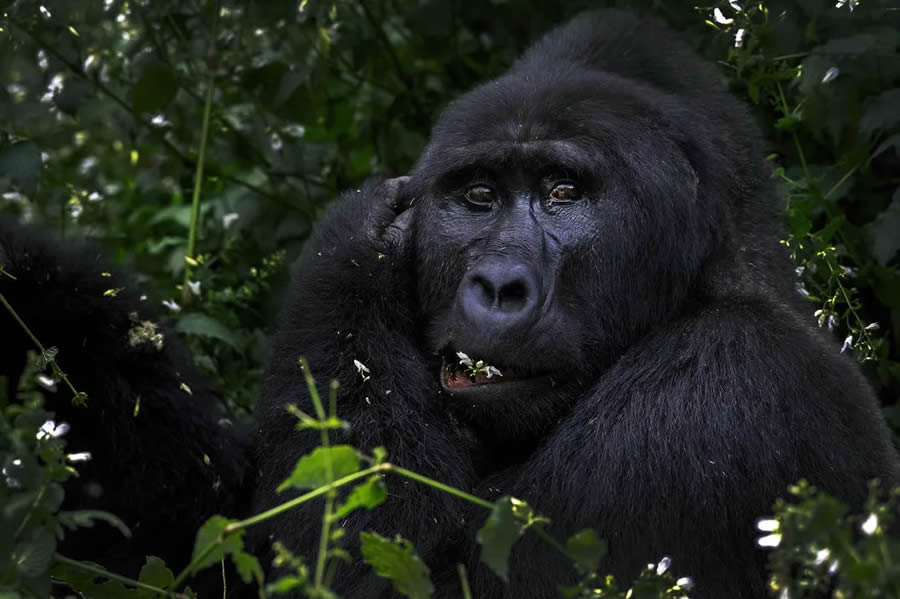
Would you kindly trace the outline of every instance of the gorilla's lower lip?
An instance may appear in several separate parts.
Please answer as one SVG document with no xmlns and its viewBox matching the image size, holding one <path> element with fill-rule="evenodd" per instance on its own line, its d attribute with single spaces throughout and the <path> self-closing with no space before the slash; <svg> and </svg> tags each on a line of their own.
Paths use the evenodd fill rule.
<svg viewBox="0 0 900 599">
<path fill-rule="evenodd" d="M 499 393 L 509 391 L 523 387 L 546 384 L 552 385 L 553 381 L 547 374 L 534 375 L 518 373 L 511 369 L 501 369 L 502 375 L 494 375 L 489 377 L 484 374 L 478 374 L 473 377 L 463 372 L 462 368 L 458 366 L 458 361 L 443 356 L 439 376 L 441 385 L 443 389 L 453 394 L 468 395 L 472 394 L 483 395 L 489 391 Z"/>
</svg>

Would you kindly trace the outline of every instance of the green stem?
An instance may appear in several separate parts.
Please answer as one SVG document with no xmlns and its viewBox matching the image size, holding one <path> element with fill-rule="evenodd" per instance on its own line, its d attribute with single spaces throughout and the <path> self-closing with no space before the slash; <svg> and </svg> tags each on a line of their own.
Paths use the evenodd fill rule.
<svg viewBox="0 0 900 599">
<path fill-rule="evenodd" d="M 847 171 L 828 191 L 824 196 L 824 199 L 829 199 L 831 195 L 833 195 L 856 171 L 859 167 L 859 163 Z"/>
<path fill-rule="evenodd" d="M 0 302 L 12 316 L 40 351 L 45 360 L 48 355 L 47 351 L 41 343 L 11 305 L 8 302 L 1 292 L 0 295 Z M 58 365 L 54 357 L 50 362 L 54 374 L 61 378 L 76 398 L 83 397 L 74 387 L 66 374 Z"/>
<path fill-rule="evenodd" d="M 472 599 L 472 595 L 468 580 L 467 573 L 466 569 L 464 565 L 460 563 L 457 567 L 460 579 L 461 587 L 462 589 L 463 599 Z"/>
<path fill-rule="evenodd" d="M 188 284 L 192 273 L 192 261 L 195 261 L 194 255 L 199 224 L 200 198 L 202 188 L 205 157 L 207 145 L 212 101 L 214 90 L 213 78 L 210 74 L 207 84 L 199 151 L 196 167 L 192 201 L 191 217 L 186 252 L 186 260 L 182 294 L 182 303 L 185 307 L 191 303 L 191 291 Z"/>
<path fill-rule="evenodd" d="M 126 585 L 151 591 L 159 595 L 170 595 L 180 599 L 187 599 L 186 595 L 179 593 L 173 593 L 162 588 L 144 583 L 127 577 L 112 573 L 100 567 L 68 558 L 60 554 L 56 554 L 55 558 L 57 562 L 112 580 L 120 582 Z"/>
<path fill-rule="evenodd" d="M 457 496 L 470 502 L 490 510 L 496 506 L 493 503 L 450 486 L 427 477 L 395 465 L 386 463 L 382 466 L 386 466 L 385 470 L 389 471 L 442 491 L 451 495 Z"/>
</svg>

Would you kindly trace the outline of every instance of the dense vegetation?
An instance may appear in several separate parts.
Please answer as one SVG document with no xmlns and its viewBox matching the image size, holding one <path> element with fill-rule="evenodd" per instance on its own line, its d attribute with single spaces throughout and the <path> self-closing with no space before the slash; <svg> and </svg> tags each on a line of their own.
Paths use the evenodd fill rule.
<svg viewBox="0 0 900 599">
<path fill-rule="evenodd" d="M 115 259 L 139 271 L 148 295 L 165 304 L 177 329 L 187 338 L 199 365 L 225 389 L 229 411 L 235 420 L 250 418 L 268 351 L 267 328 L 289 264 L 329 200 L 373 173 L 403 174 L 418 157 L 435 116 L 450 99 L 502 71 L 533 38 L 590 3 L 576 1 L 466 3 L 459 0 L 261 3 L 229 1 L 90 2 L 19 0 L 0 18 L 0 62 L 5 87 L 0 92 L 0 209 L 74 237 L 96 237 Z M 719 64 L 726 84 L 754 107 L 771 147 L 770 159 L 785 212 L 785 243 L 793 253 L 811 314 L 866 366 L 893 428 L 900 430 L 900 13 L 882 1 L 722 2 L 696 9 L 684 3 L 637 1 L 610 3 L 652 10 Z M 65 558 L 54 558 L 55 526 L 82 524 L 95 514 L 58 514 L 62 480 L 71 475 L 61 435 L 36 434 L 47 419 L 32 381 L 17 399 L 1 398 L 0 457 L 7 486 L 0 488 L 0 596 L 47 596 L 52 572 L 89 596 L 120 596 L 126 587 Z M 767 545 L 778 546 L 772 558 L 773 590 L 800 598 L 833 583 L 848 596 L 894 596 L 900 586 L 900 543 L 883 534 L 893 506 L 873 503 L 859 516 L 801 485 L 792 491 L 800 503 L 775 507 L 776 522 L 761 521 Z M 364 474 L 401 470 L 375 456 L 366 470 L 354 455 L 335 448 L 310 457 L 304 488 L 319 487 L 323 459 L 361 482 L 357 507 L 373 507 L 385 499 L 379 481 Z M 404 545 L 371 536 L 367 559 L 380 573 L 400 579 L 410 596 L 428 596 L 427 572 Z M 536 517 L 522 503 L 499 501 L 483 530 L 486 561 L 502 572 L 509 545 Z M 592 571 L 603 545 L 588 532 L 571 538 L 567 547 L 585 579 L 569 596 L 619 596 L 614 584 Z M 212 565 L 229 552 L 249 580 L 260 568 L 240 547 L 240 527 L 216 518 L 200 534 L 213 549 L 194 564 Z M 675 581 L 663 556 L 646 556 L 653 561 L 632 596 L 681 596 L 689 583 Z M 273 593 L 296 586 L 325 597 L 322 580 L 288 554 L 279 558 L 295 566 L 297 577 L 268 582 Z M 162 563 L 150 559 L 135 596 L 182 584 Z M 65 370 L 65 356 L 47 351 L 39 360 Z"/>
</svg>

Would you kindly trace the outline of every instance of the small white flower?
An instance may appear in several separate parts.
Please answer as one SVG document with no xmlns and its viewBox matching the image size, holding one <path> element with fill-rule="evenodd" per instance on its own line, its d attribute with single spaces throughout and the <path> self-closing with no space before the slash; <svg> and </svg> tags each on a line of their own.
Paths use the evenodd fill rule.
<svg viewBox="0 0 900 599">
<path fill-rule="evenodd" d="M 846 5 L 849 9 L 851 13 L 859 3 L 859 0 L 838 0 L 834 7 L 841 8 Z"/>
<path fill-rule="evenodd" d="M 72 453 L 67 455 L 67 460 L 74 463 L 80 462 L 84 462 L 89 461 L 92 457 L 90 452 L 80 452 L 76 453 Z"/>
<path fill-rule="evenodd" d="M 503 376 L 502 372 L 493 365 L 486 366 L 484 371 L 487 377 L 490 378 L 495 375 L 498 376 Z"/>
<path fill-rule="evenodd" d="M 877 530 L 878 524 L 878 517 L 873 513 L 867 517 L 867 519 L 861 524 L 860 529 L 867 535 L 871 535 Z"/>
<path fill-rule="evenodd" d="M 63 422 L 58 425 L 52 420 L 47 420 L 42 425 L 36 435 L 37 440 L 42 440 L 50 438 L 57 438 L 66 434 L 70 428 L 68 424 Z"/>
<path fill-rule="evenodd" d="M 690 590 L 693 588 L 694 584 L 693 580 L 689 577 L 683 577 L 676 580 L 676 585 L 686 590 Z"/>
<path fill-rule="evenodd" d="M 872 322 L 874 323 L 871 323 L 865 327 L 865 330 L 870 331 L 876 331 L 880 329 L 880 324 L 876 322 Z"/>
<path fill-rule="evenodd" d="M 180 312 L 181 308 L 173 299 L 168 299 L 161 302 L 163 306 L 174 312 Z"/>
<path fill-rule="evenodd" d="M 57 389 L 57 385 L 58 381 L 53 378 L 43 374 L 39 374 L 37 377 L 37 381 L 40 386 L 46 390 L 50 392 L 55 392 Z"/>
<path fill-rule="evenodd" d="M 852 335 L 848 335 L 843 342 L 840 352 L 843 353 L 848 349 L 852 347 L 853 341 L 853 337 Z"/>
<path fill-rule="evenodd" d="M 358 372 L 364 381 L 367 381 L 370 377 L 369 378 L 370 369 L 358 360 L 354 359 L 353 363 Z"/>
<path fill-rule="evenodd" d="M 671 557 L 663 557 L 657 565 L 656 568 L 656 574 L 661 575 L 665 573 L 669 568 L 671 564 Z"/>
<path fill-rule="evenodd" d="M 231 212 L 223 215 L 222 220 L 223 224 L 223 228 L 227 229 L 231 224 L 239 218 L 239 214 L 235 212 Z"/>
<path fill-rule="evenodd" d="M 826 548 L 817 552 L 815 559 L 815 565 L 820 565 L 826 561 L 830 555 L 830 550 Z"/>
<path fill-rule="evenodd" d="M 188 286 L 190 290 L 194 295 L 199 296 L 201 292 L 201 281 L 188 281 Z"/>
<path fill-rule="evenodd" d="M 729 4 L 731 8 L 738 12 L 742 12 L 742 9 L 738 3 L 734 0 L 729 0 Z"/>
<path fill-rule="evenodd" d="M 757 540 L 757 544 L 761 547 L 767 547 L 772 548 L 777 547 L 780 543 L 782 539 L 782 535 L 779 533 L 775 533 L 761 537 Z"/>
<path fill-rule="evenodd" d="M 40 12 L 45 19 L 47 19 L 51 18 L 52 14 L 51 13 L 45 6 L 41 5 L 39 8 Z"/>
<path fill-rule="evenodd" d="M 714 8 L 713 14 L 715 22 L 723 25 L 727 25 L 733 23 L 734 19 L 725 17 L 720 8 Z"/>
<path fill-rule="evenodd" d="M 734 47 L 741 48 L 743 45 L 746 32 L 744 28 L 739 28 L 735 34 L 734 41 Z"/>
<path fill-rule="evenodd" d="M 829 567 L 828 570 L 828 574 L 833 575 L 836 573 L 839 567 L 839 560 L 835 560 Z"/>
<path fill-rule="evenodd" d="M 458 364 L 473 367 L 473 360 L 466 354 L 464 352 L 458 351 L 456 355 L 460 359 Z"/>
<path fill-rule="evenodd" d="M 838 323 L 836 316 L 832 314 L 828 316 L 827 321 L 827 327 L 829 331 L 833 331 L 836 327 Z"/>
<path fill-rule="evenodd" d="M 826 71 L 821 81 L 822 85 L 830 82 L 837 78 L 839 74 L 839 68 L 832 66 Z"/>
<path fill-rule="evenodd" d="M 774 519 L 762 519 L 757 522 L 757 529 L 764 532 L 773 532 L 779 529 L 780 525 L 778 521 Z"/>
</svg>

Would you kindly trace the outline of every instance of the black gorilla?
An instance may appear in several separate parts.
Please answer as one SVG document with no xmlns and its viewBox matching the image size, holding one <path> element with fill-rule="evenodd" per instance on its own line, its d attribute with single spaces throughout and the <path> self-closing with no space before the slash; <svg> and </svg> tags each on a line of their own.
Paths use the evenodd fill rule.
<svg viewBox="0 0 900 599">
<path fill-rule="evenodd" d="M 0 289 L 45 343 L 58 346 L 63 367 L 90 397 L 87 409 L 72 408 L 64 391 L 50 399 L 58 419 L 71 422 L 70 451 L 93 451 L 95 458 L 68 492 L 69 506 L 91 505 L 118 513 L 137 531 L 137 544 L 113 546 L 89 530 L 74 556 L 128 569 L 146 553 L 161 555 L 174 565 L 185 564 L 197 526 L 212 513 L 242 515 L 250 487 L 256 486 L 255 511 L 288 499 L 274 491 L 298 458 L 318 445 L 318 434 L 297 431 L 285 404 L 311 410 L 297 358 L 305 355 L 319 381 L 340 380 L 339 414 L 354 426 L 343 440 L 366 450 L 382 444 L 397 464 L 490 499 L 505 493 L 525 499 L 550 519 L 559 538 L 590 526 L 609 541 L 610 555 L 601 567 L 628 581 L 646 563 L 666 555 L 697 583 L 695 598 L 764 597 L 764 553 L 754 548 L 754 523 L 793 482 L 801 478 L 858 505 L 871 478 L 900 483 L 900 465 L 870 390 L 859 371 L 811 321 L 793 291 L 791 264 L 779 249 L 779 214 L 763 163 L 761 141 L 744 107 L 721 90 L 716 72 L 660 26 L 619 12 L 584 15 L 540 41 L 505 75 L 470 92 L 448 108 L 410 178 L 367 185 L 342 197 L 316 230 L 296 268 L 295 282 L 274 339 L 274 356 L 259 405 L 258 478 L 254 484 L 246 437 L 218 423 L 217 392 L 196 372 L 181 344 L 164 328 L 163 346 L 129 332 L 155 318 L 128 277 L 99 260 L 93 250 L 62 247 L 27 228 L 0 222 L 0 261 L 18 280 L 0 277 Z M 571 566 L 533 536 L 525 536 L 513 553 L 508 587 L 479 563 L 475 535 L 485 512 L 429 488 L 390 478 L 388 501 L 374 511 L 356 511 L 342 522 L 352 543 L 362 529 L 409 537 L 432 570 L 440 597 L 457 596 L 455 563 L 468 563 L 474 597 L 549 598 L 572 576 Z M 307 504 L 252 532 L 261 552 L 276 538 L 307 557 L 316 550 L 322 504 Z M 389 584 L 359 563 L 339 566 L 335 587 L 344 597 L 393 597 Z M 1 310 L 0 373 L 18 377 L 29 341 Z M 459 368 L 458 351 L 495 366 L 503 375 L 470 377 Z M 364 381 L 353 361 L 370 369 Z"/>
<path fill-rule="evenodd" d="M 670 554 L 679 570 L 696 578 L 696 598 L 764 597 L 764 554 L 754 546 L 754 521 L 800 477 L 854 504 L 864 498 L 867 479 L 900 482 L 898 460 L 870 389 L 855 365 L 801 311 L 791 283 L 792 266 L 779 247 L 779 219 L 758 133 L 744 107 L 722 90 L 717 73 L 661 27 L 615 11 L 586 15 L 546 36 L 502 77 L 474 90 L 448 107 L 408 181 L 395 180 L 345 195 L 321 224 L 297 266 L 294 286 L 275 335 L 273 359 L 260 404 L 258 511 L 286 499 L 273 491 L 297 459 L 317 445 L 319 435 L 296 431 L 286 403 L 310 410 L 296 357 L 306 355 L 317 378 L 341 381 L 339 413 L 354 425 L 346 441 L 366 450 L 382 444 L 398 464 L 487 497 L 508 494 L 525 499 L 550 519 L 558 536 L 590 526 L 609 541 L 610 553 L 602 567 L 627 582 L 648 561 Z M 389 502 L 372 512 L 355 512 L 344 524 L 351 539 L 367 528 L 412 538 L 438 580 L 441 596 L 454 596 L 453 563 L 468 562 L 475 597 L 550 598 L 572 575 L 571 567 L 541 541 L 527 536 L 513 553 L 509 587 L 478 563 L 473 534 L 485 515 L 443 494 L 391 479 Z M 302 553 L 313 554 L 321 505 L 307 505 L 273 523 L 264 532 Z M 384 597 L 392 593 L 361 565 L 340 568 L 337 588 L 347 597 Z M 459 351 L 498 367 L 503 376 L 470 378 L 457 367 Z M 366 381 L 355 371 L 354 359 L 371 369 Z"/>
<path fill-rule="evenodd" d="M 118 515 L 134 533 L 131 541 L 107 525 L 68 533 L 59 551 L 70 557 L 99 562 L 115 571 L 135 575 L 146 554 L 160 556 L 176 568 L 188 564 L 196 530 L 213 513 L 245 514 L 253 482 L 251 436 L 220 420 L 220 394 L 197 370 L 176 334 L 158 323 L 156 311 L 142 299 L 135 281 L 88 245 L 62 244 L 34 228 L 0 218 L 0 263 L 16 280 L 0 274 L 0 291 L 42 343 L 59 348 L 59 362 L 77 389 L 89 395 L 85 408 L 72 406 L 72 393 L 61 382 L 56 392 L 47 392 L 47 409 L 54 412 L 56 421 L 70 424 L 66 447 L 69 452 L 90 451 L 93 459 L 77 467 L 80 476 L 67 483 L 64 509 L 105 509 Z M 0 376 L 6 375 L 10 397 L 15 391 L 28 351 L 35 346 L 4 308 L 0 305 Z M 116 296 L 105 294 L 108 289 L 121 289 Z"/>
</svg>

